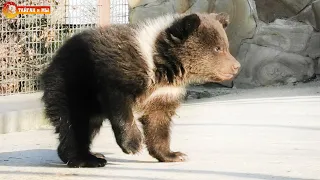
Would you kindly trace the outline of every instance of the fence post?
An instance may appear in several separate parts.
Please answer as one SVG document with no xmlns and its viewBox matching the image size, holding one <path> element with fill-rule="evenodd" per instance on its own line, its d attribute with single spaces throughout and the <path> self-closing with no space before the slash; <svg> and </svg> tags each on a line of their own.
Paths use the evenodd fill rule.
<svg viewBox="0 0 320 180">
<path fill-rule="evenodd" d="M 98 0 L 99 8 L 99 26 L 105 26 L 109 24 L 110 22 L 110 0 Z"/>
</svg>

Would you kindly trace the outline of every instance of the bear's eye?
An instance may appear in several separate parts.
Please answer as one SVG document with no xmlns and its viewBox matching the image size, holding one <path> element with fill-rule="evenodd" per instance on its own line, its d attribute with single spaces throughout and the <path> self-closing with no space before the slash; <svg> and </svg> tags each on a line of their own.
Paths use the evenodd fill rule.
<svg viewBox="0 0 320 180">
<path fill-rule="evenodd" d="M 222 50 L 222 48 L 218 46 L 219 47 L 215 47 L 214 50 L 215 52 L 220 53 Z"/>
</svg>

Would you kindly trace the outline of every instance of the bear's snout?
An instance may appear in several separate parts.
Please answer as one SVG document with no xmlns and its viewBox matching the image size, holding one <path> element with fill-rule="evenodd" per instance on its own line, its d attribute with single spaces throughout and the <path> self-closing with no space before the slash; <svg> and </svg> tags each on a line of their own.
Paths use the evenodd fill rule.
<svg viewBox="0 0 320 180">
<path fill-rule="evenodd" d="M 241 64 L 229 53 L 227 56 L 228 61 L 227 59 L 226 64 L 227 62 L 226 66 L 228 67 L 225 72 L 226 73 L 234 75 L 237 75 L 239 73 L 241 66 Z"/>
<path fill-rule="evenodd" d="M 228 53 L 225 57 L 224 61 L 223 59 L 221 65 L 222 65 L 219 74 L 218 72 L 219 78 L 222 81 L 230 80 L 234 78 L 239 73 L 241 66 L 241 65 L 232 55 Z"/>
<path fill-rule="evenodd" d="M 241 65 L 237 60 L 232 66 L 232 70 L 236 73 L 234 74 L 238 73 L 239 69 L 240 69 Z"/>
<path fill-rule="evenodd" d="M 233 63 L 231 67 L 232 70 L 234 75 L 238 74 L 239 71 L 241 67 L 241 65 L 234 57 L 233 59 Z"/>
</svg>

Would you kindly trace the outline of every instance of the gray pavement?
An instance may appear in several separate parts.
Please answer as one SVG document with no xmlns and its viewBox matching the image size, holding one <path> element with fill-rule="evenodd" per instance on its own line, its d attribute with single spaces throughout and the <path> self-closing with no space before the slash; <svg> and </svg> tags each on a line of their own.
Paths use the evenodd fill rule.
<svg viewBox="0 0 320 180">
<path fill-rule="evenodd" d="M 314 88 L 311 93 L 299 96 L 253 98 L 241 94 L 203 100 L 195 100 L 183 105 L 179 110 L 178 116 L 174 118 L 174 123 L 172 131 L 172 149 L 181 151 L 189 155 L 188 162 L 176 163 L 159 163 L 148 155 L 145 149 L 138 155 L 127 155 L 122 152 L 116 144 L 110 127 L 107 122 L 93 144 L 93 151 L 103 153 L 107 158 L 109 164 L 105 167 L 92 169 L 85 168 L 71 169 L 62 164 L 56 155 L 57 137 L 51 128 L 25 132 L 4 134 L 0 136 L 0 180 L 49 180 L 99 179 L 130 180 L 134 179 L 141 180 L 198 180 L 202 179 L 233 180 L 241 179 L 260 180 L 320 180 L 320 101 L 319 88 Z"/>
</svg>

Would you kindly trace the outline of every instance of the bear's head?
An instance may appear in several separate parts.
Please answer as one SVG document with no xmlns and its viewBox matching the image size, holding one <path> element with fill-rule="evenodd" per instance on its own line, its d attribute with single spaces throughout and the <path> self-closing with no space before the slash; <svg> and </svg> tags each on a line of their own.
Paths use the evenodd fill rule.
<svg viewBox="0 0 320 180">
<path fill-rule="evenodd" d="M 166 71 L 169 82 L 179 71 L 179 74 L 184 74 L 185 79 L 190 82 L 220 82 L 233 79 L 238 73 L 240 68 L 240 63 L 229 53 L 229 44 L 227 35 L 225 31 L 229 23 L 229 16 L 224 13 L 214 13 L 206 14 L 198 13 L 196 14 L 182 15 L 175 19 L 173 23 L 163 31 L 159 35 L 156 42 L 156 52 L 154 58 L 157 65 Z M 162 57 L 157 59 L 157 57 Z"/>
</svg>

